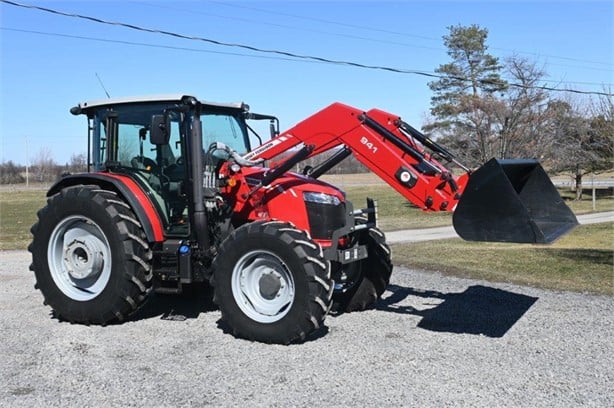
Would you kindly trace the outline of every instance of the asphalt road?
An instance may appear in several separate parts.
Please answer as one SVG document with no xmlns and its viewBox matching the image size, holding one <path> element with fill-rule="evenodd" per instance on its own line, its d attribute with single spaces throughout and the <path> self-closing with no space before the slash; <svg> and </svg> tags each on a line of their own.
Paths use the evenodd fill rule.
<svg viewBox="0 0 614 408">
<path fill-rule="evenodd" d="M 74 325 L 56 320 L 34 287 L 34 277 L 28 270 L 29 254 L 24 251 L 0 252 L 0 407 L 118 407 L 239 406 L 262 407 L 314 406 L 339 407 L 459 406 L 560 407 L 581 406 L 614 407 L 614 297 L 555 292 L 519 286 L 447 277 L 437 274 L 396 268 L 388 291 L 374 310 L 328 317 L 324 329 L 306 343 L 288 346 L 266 345 L 233 338 L 218 327 L 220 315 L 205 295 L 189 298 L 154 296 L 133 319 L 122 324 L 103 327 Z"/>
<path fill-rule="evenodd" d="M 402 243 L 426 241 L 431 240 L 453 238 L 457 238 L 458 236 L 452 226 L 447 226 L 443 227 L 439 227 L 420 229 L 412 229 L 386 232 L 386 241 L 391 244 Z M 614 211 L 607 212 L 587 214 L 576 216 L 580 224 L 590 224 L 606 222 L 614 222 Z"/>
</svg>

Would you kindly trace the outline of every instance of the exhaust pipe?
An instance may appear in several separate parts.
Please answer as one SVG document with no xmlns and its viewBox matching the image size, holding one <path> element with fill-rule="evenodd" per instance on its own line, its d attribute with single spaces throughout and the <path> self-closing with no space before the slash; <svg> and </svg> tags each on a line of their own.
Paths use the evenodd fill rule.
<svg viewBox="0 0 614 408">
<path fill-rule="evenodd" d="M 573 229 L 578 223 L 576 217 L 563 200 L 538 161 L 522 159 L 516 160 L 502 160 L 492 159 L 471 174 L 453 215 L 453 225 L 458 235 L 468 241 L 531 243 L 551 243 Z"/>
</svg>

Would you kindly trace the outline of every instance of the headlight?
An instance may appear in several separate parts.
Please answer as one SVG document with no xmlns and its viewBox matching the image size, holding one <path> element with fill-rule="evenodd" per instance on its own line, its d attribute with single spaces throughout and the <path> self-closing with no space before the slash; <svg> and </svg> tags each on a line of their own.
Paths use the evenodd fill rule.
<svg viewBox="0 0 614 408">
<path fill-rule="evenodd" d="M 333 205 L 339 205 L 340 201 L 338 197 L 332 195 L 319 192 L 303 192 L 303 197 L 304 201 L 320 204 Z"/>
</svg>

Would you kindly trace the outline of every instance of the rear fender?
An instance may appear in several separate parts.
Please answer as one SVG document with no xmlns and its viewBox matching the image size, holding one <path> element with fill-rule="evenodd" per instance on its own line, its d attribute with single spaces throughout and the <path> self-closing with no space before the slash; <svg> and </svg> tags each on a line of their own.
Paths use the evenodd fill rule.
<svg viewBox="0 0 614 408">
<path fill-rule="evenodd" d="M 162 221 L 154 206 L 149 199 L 145 192 L 130 178 L 124 175 L 105 173 L 85 173 L 66 176 L 61 179 L 52 186 L 47 193 L 48 198 L 64 188 L 76 185 L 83 185 L 92 184 L 99 185 L 101 188 L 117 192 L 131 207 L 141 224 L 149 242 L 162 242 L 164 239 L 164 229 Z"/>
</svg>

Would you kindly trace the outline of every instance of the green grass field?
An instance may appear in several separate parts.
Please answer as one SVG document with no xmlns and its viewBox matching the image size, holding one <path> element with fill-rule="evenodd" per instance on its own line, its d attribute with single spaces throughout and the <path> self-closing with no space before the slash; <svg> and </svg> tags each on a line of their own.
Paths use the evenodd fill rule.
<svg viewBox="0 0 614 408">
<path fill-rule="evenodd" d="M 453 239 L 394 245 L 392 249 L 394 264 L 440 272 L 451 275 L 492 281 L 507 282 L 544 288 L 614 295 L 614 222 L 580 226 L 551 245 L 536 245 L 466 242 L 459 239 Z"/>
<path fill-rule="evenodd" d="M 36 212 L 46 204 L 45 190 L 15 189 L 0 191 L 0 250 L 21 249 L 26 249 L 31 239 L 30 229 L 36 220 Z"/>
<path fill-rule="evenodd" d="M 451 225 L 452 221 L 451 213 L 447 212 L 426 212 L 413 206 L 402 196 L 390 187 L 386 185 L 372 185 L 368 186 L 351 186 L 346 189 L 347 198 L 352 202 L 355 208 L 362 208 L 366 207 L 366 197 L 376 199 L 378 204 L 379 227 L 386 231 L 405 229 L 434 227 L 438 226 Z"/>
<path fill-rule="evenodd" d="M 397 264 L 454 275 L 496 281 L 511 282 L 547 288 L 614 295 L 614 224 L 607 223 L 580 227 L 550 246 L 537 246 L 512 244 L 468 243 L 458 239 L 393 245 L 393 261 Z M 344 175 L 343 180 L 347 185 L 343 187 L 356 208 L 366 206 L 365 197 L 378 199 L 380 227 L 385 231 L 451 225 L 451 213 L 426 213 L 412 206 L 399 194 L 387 185 L 365 181 L 363 176 L 356 178 Z M 0 191 L 0 250 L 26 249 L 31 239 L 30 228 L 36 220 L 36 213 L 46 202 L 44 189 L 6 188 Z M 571 200 L 572 193 L 562 191 L 567 203 L 577 214 L 592 212 L 592 201 L 589 193 L 581 202 Z M 597 211 L 614 210 L 614 196 L 601 194 L 597 201 Z"/>
</svg>

